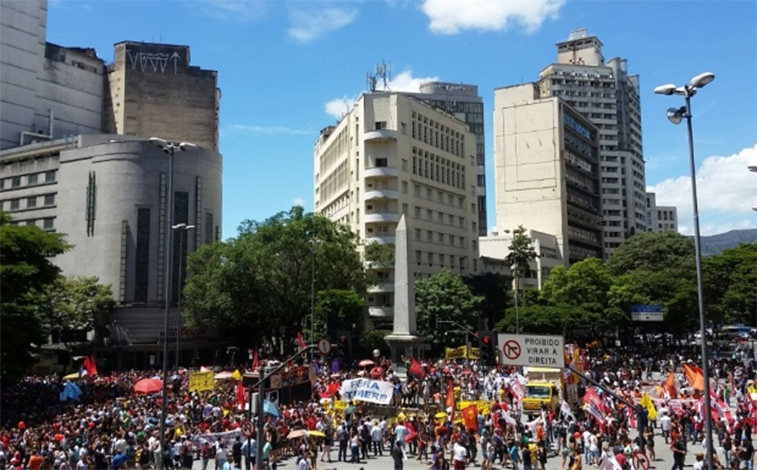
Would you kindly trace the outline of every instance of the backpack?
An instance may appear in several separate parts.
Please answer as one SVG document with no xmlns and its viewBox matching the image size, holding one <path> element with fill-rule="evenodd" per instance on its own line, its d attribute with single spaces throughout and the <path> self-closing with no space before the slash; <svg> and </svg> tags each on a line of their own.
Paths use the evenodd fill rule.
<svg viewBox="0 0 757 470">
<path fill-rule="evenodd" d="M 142 465 L 146 465 L 149 461 L 149 455 L 143 450 L 145 449 L 140 448 L 136 453 L 136 461 Z"/>
</svg>

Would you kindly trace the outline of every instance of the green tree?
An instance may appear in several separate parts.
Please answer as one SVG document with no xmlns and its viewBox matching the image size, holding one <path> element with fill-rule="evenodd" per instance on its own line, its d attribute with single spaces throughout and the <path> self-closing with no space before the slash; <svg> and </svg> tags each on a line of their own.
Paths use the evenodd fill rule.
<svg viewBox="0 0 757 470">
<path fill-rule="evenodd" d="M 531 269 L 531 263 L 537 259 L 538 255 L 533 245 L 534 240 L 527 235 L 527 230 L 521 225 L 513 231 L 513 238 L 509 246 L 509 252 L 505 259 L 516 282 L 514 296 L 515 300 L 516 316 L 515 320 L 516 324 L 516 332 L 520 331 L 519 325 L 518 304 L 518 299 L 520 292 L 520 279 L 530 277 Z"/>
<path fill-rule="evenodd" d="M 755 324 L 755 314 L 757 314 L 757 243 L 750 243 L 726 250 L 719 254 L 703 259 L 703 266 L 705 300 L 709 318 L 721 318 L 724 323 L 732 323 Z"/>
<path fill-rule="evenodd" d="M 319 337 L 327 330 L 327 336 L 333 339 L 336 331 L 345 330 L 358 334 L 362 329 L 362 317 L 365 305 L 364 297 L 354 290 L 336 289 L 326 289 L 316 293 L 315 318 L 315 336 Z M 328 324 L 328 329 L 323 325 Z"/>
<path fill-rule="evenodd" d="M 618 277 L 627 292 L 632 293 L 635 300 L 642 300 L 646 303 L 663 305 L 666 331 L 681 334 L 690 332 L 699 322 L 698 316 L 694 243 L 690 238 L 672 231 L 643 233 L 633 236 L 616 249 L 608 263 L 609 272 Z M 717 321 L 716 314 L 711 319 Z"/>
<path fill-rule="evenodd" d="M 111 286 L 100 284 L 98 277 L 69 277 L 59 276 L 54 283 L 48 286 L 44 293 L 44 299 L 41 308 L 51 331 L 55 333 L 61 333 L 67 330 L 94 330 L 98 341 L 102 340 L 107 331 L 107 327 L 110 322 L 110 314 L 116 304 L 112 294 Z"/>
<path fill-rule="evenodd" d="M 69 247 L 62 234 L 46 232 L 35 226 L 19 226 L 11 225 L 11 218 L 6 214 L 0 213 L 0 287 L 2 291 L 0 297 L 0 361 L 2 365 L 0 373 L 3 383 L 11 382 L 22 376 L 29 367 L 35 363 L 34 354 L 37 348 L 45 339 L 45 321 L 39 308 L 46 288 L 55 282 L 61 270 L 51 262 L 50 258 L 65 252 Z"/>
<path fill-rule="evenodd" d="M 479 324 L 479 307 L 483 299 L 474 295 L 459 275 L 454 274 L 448 271 L 443 271 L 424 279 L 418 279 L 415 283 L 415 297 L 418 333 L 422 336 L 439 352 L 443 346 L 451 344 L 451 339 L 445 337 L 444 332 L 450 330 L 459 330 L 455 324 L 438 324 L 437 321 L 452 321 L 459 324 L 468 329 L 475 331 Z"/>
<path fill-rule="evenodd" d="M 373 352 L 376 348 L 384 355 L 388 356 L 389 350 L 389 346 L 385 338 L 392 333 L 390 330 L 379 329 L 377 330 L 370 330 L 366 331 L 361 335 L 359 343 L 363 357 L 373 357 Z"/>
<path fill-rule="evenodd" d="M 512 279 L 508 276 L 497 273 L 486 272 L 465 277 L 464 280 L 474 295 L 482 298 L 483 300 L 480 305 L 480 316 L 483 322 L 482 329 L 488 329 L 492 328 L 502 320 L 508 307 L 512 304 L 511 297 Z"/>
<path fill-rule="evenodd" d="M 366 275 L 359 253 L 357 236 L 346 227 L 319 215 L 307 213 L 300 207 L 294 207 L 288 212 L 281 212 L 261 222 L 247 220 L 241 224 L 238 236 L 227 241 L 204 246 L 188 259 L 188 269 L 193 273 L 184 290 L 184 313 L 191 324 L 217 328 L 223 333 L 234 336 L 239 345 L 269 344 L 273 346 L 283 341 L 291 350 L 298 332 L 309 331 L 312 280 L 315 273 L 315 293 L 329 289 L 352 290 L 360 295 L 365 291 Z"/>
</svg>

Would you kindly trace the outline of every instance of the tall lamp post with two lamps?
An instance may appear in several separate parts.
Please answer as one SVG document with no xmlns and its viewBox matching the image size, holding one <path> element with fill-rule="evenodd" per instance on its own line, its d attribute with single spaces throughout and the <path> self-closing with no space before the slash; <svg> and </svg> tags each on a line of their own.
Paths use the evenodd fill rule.
<svg viewBox="0 0 757 470">
<path fill-rule="evenodd" d="M 174 198 L 173 189 L 174 155 L 177 150 L 182 151 L 197 149 L 197 145 L 185 142 L 178 143 L 155 137 L 151 137 L 148 142 L 163 150 L 169 157 L 168 166 L 166 208 L 167 215 L 166 220 L 165 254 L 165 288 L 164 292 L 165 300 L 165 306 L 163 336 L 162 388 L 161 409 L 161 415 L 159 431 L 161 454 L 158 466 L 163 469 L 164 456 L 167 452 L 165 440 L 166 426 L 167 404 L 168 360 L 168 338 L 169 318 L 172 288 L 171 279 L 172 242 L 173 218 L 173 204 Z"/>
<path fill-rule="evenodd" d="M 181 301 L 183 272 L 183 267 L 185 258 L 184 249 L 184 239 L 187 233 L 196 227 L 193 225 L 188 225 L 184 223 L 180 223 L 172 226 L 173 233 L 179 235 L 179 264 L 178 281 L 179 285 L 177 301 L 176 334 L 176 344 L 175 367 L 178 370 L 180 362 L 181 314 Z"/>
<path fill-rule="evenodd" d="M 697 192 L 696 169 L 692 125 L 691 98 L 702 88 L 714 80 L 715 74 L 706 72 L 692 78 L 689 84 L 681 86 L 669 84 L 659 86 L 654 89 L 655 94 L 670 95 L 682 95 L 685 100 L 685 106 L 678 108 L 668 108 L 667 117 L 673 124 L 678 125 L 685 119 L 687 124 L 692 195 L 695 250 L 697 281 L 698 305 L 700 325 L 702 366 L 703 374 L 705 427 L 707 468 L 713 469 L 713 451 L 710 390 L 710 377 L 708 363 L 707 338 L 704 306 L 701 243 Z"/>
</svg>

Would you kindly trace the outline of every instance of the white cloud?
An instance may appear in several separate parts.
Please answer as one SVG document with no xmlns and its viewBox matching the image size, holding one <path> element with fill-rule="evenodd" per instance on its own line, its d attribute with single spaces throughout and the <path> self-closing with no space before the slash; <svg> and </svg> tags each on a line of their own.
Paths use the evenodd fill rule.
<svg viewBox="0 0 757 470">
<path fill-rule="evenodd" d="M 755 226 L 752 208 L 757 206 L 757 174 L 749 171 L 748 166 L 757 165 L 757 143 L 754 147 L 746 148 L 735 154 L 725 157 L 715 156 L 704 159 L 697 171 L 697 180 L 698 202 L 700 214 L 700 227 L 702 234 L 720 233 L 737 228 L 749 228 Z M 691 198 L 691 179 L 688 175 L 674 178 L 670 178 L 647 188 L 647 191 L 656 193 L 656 205 L 677 207 L 680 233 L 693 234 L 693 212 Z"/>
<path fill-rule="evenodd" d="M 220 19 L 226 20 L 245 21 L 258 20 L 263 16 L 265 8 L 265 2 L 258 0 L 199 0 L 200 7 L 200 11 Z M 198 2 L 193 1 L 188 3 L 193 9 Z"/>
<path fill-rule="evenodd" d="M 302 197 L 295 197 L 292 202 L 292 205 L 295 206 L 300 206 L 304 207 L 306 203 L 306 200 Z"/>
<path fill-rule="evenodd" d="M 315 132 L 311 130 L 301 129 L 296 129 L 284 126 L 265 126 L 253 125 L 235 124 L 228 127 L 228 130 L 224 133 L 225 135 L 244 134 L 271 135 L 308 135 L 315 134 Z"/>
<path fill-rule="evenodd" d="M 350 111 L 356 102 L 358 97 L 349 98 L 351 97 L 345 97 L 333 99 L 325 104 L 325 111 L 328 115 L 332 116 L 336 119 L 339 120 Z"/>
<path fill-rule="evenodd" d="M 289 34 L 298 41 L 306 43 L 314 40 L 328 33 L 342 28 L 354 21 L 358 13 L 356 9 L 335 8 L 299 10 L 293 10 L 290 14 L 290 18 L 292 26 L 289 30 Z"/>
<path fill-rule="evenodd" d="M 455 34 L 463 30 L 497 31 L 509 29 L 513 23 L 520 24 L 528 33 L 537 30 L 546 19 L 555 19 L 566 0 L 424 0 L 421 9 L 429 18 L 430 22 L 429 27 L 432 32 L 443 34 Z"/>
<path fill-rule="evenodd" d="M 413 77 L 412 70 L 408 69 L 400 73 L 391 80 L 387 81 L 386 88 L 383 83 L 377 83 L 377 90 L 383 91 L 410 92 L 416 93 L 420 91 L 421 85 L 426 82 L 439 81 L 439 77 Z M 339 120 L 350 111 L 359 98 L 359 95 L 352 97 L 346 96 L 334 99 L 326 103 L 325 108 L 325 112 L 336 119 Z"/>
</svg>

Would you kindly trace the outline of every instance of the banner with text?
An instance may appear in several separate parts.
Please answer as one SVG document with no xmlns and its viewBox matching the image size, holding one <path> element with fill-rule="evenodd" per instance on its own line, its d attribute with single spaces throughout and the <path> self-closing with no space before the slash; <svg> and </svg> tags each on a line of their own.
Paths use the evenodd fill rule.
<svg viewBox="0 0 757 470">
<path fill-rule="evenodd" d="M 466 346 L 461 346 L 457 348 L 445 348 L 445 359 L 469 359 L 478 360 L 480 356 L 480 348 L 470 348 L 470 354 L 466 354 Z"/>
<path fill-rule="evenodd" d="M 340 390 L 342 401 L 348 401 L 357 400 L 386 405 L 390 403 L 394 393 L 394 386 L 389 382 L 366 379 L 352 379 L 343 381 Z"/>
<path fill-rule="evenodd" d="M 189 381 L 189 385 L 188 387 L 190 392 L 213 390 L 214 388 L 214 375 L 212 371 L 202 371 L 200 372 L 194 372 L 190 373 Z"/>
</svg>

